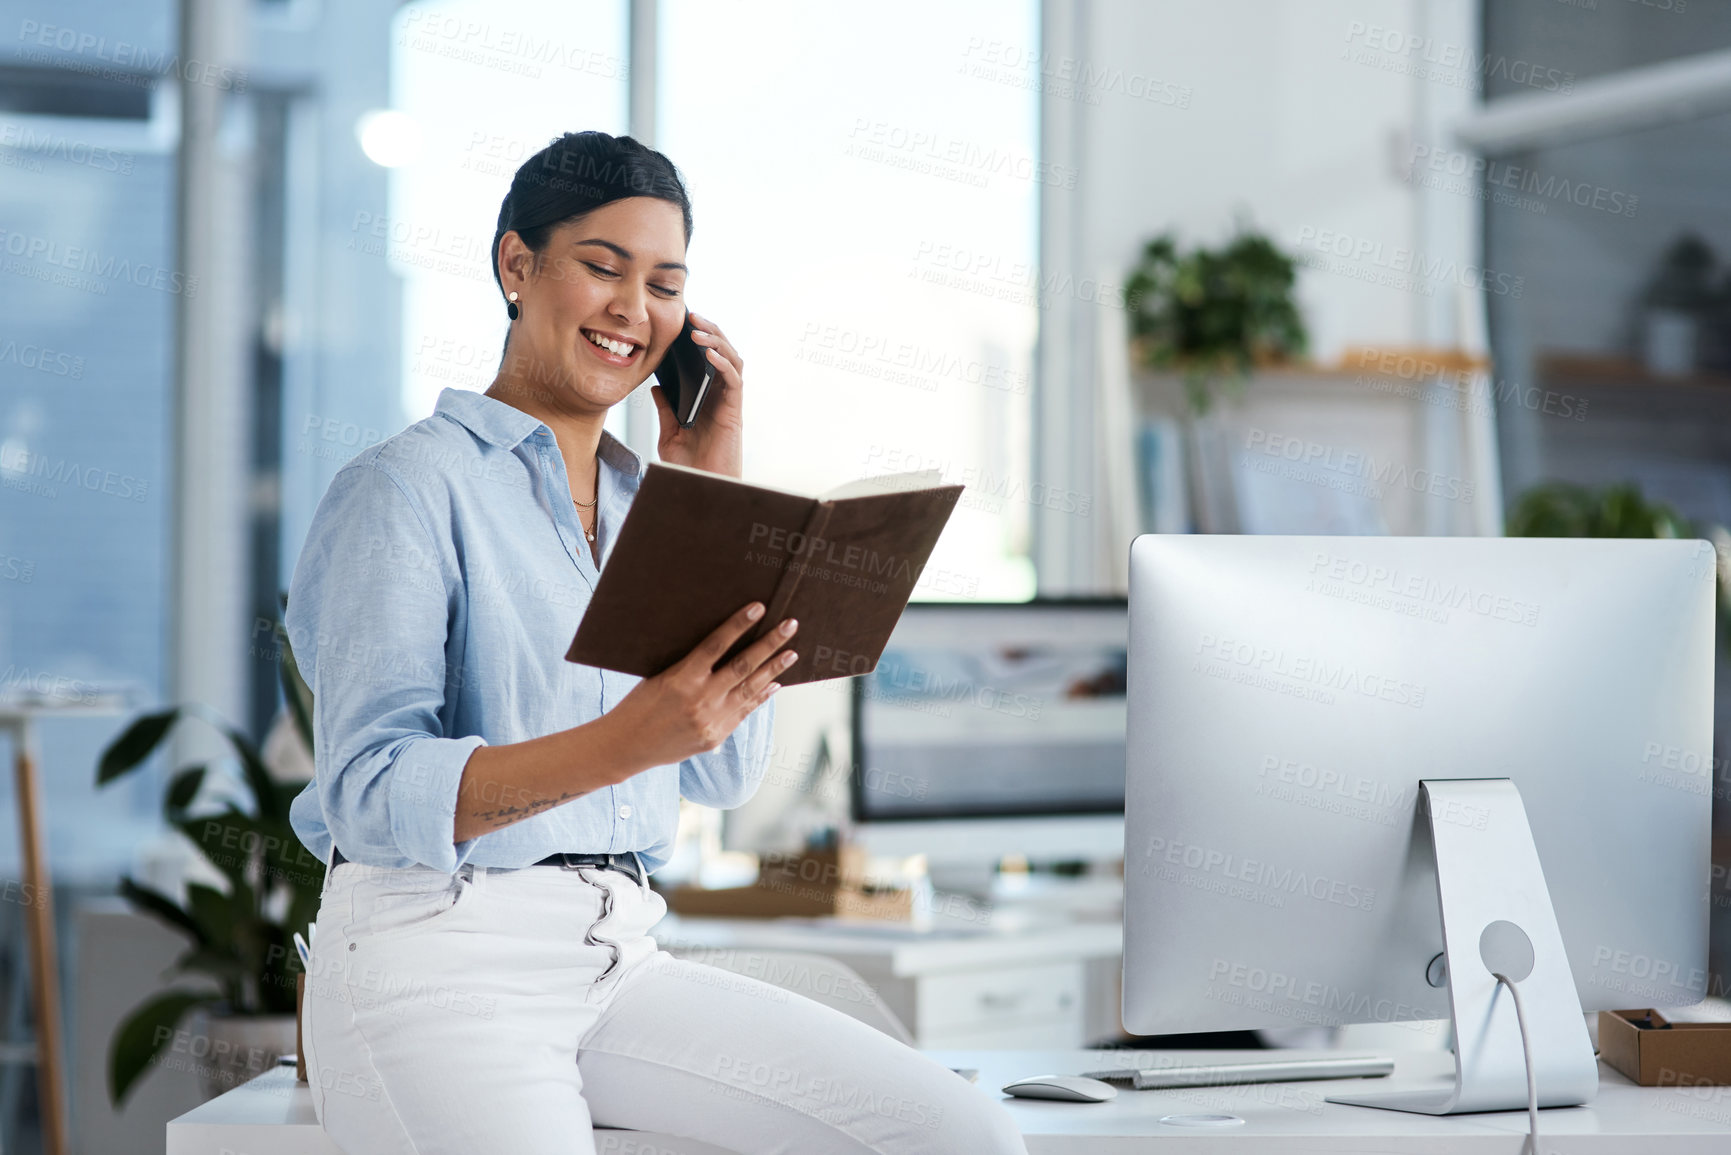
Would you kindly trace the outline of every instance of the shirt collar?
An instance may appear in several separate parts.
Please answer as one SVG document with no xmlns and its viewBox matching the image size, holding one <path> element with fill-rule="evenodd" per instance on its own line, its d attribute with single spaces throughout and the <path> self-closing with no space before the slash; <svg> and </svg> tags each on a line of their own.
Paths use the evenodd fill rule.
<svg viewBox="0 0 1731 1155">
<path fill-rule="evenodd" d="M 543 423 L 529 414 L 506 403 L 473 390 L 446 387 L 440 392 L 434 412 L 457 422 L 488 443 L 509 451 L 543 427 Z M 643 470 L 643 457 L 603 429 L 596 453 L 602 461 L 628 476 L 639 477 Z"/>
</svg>

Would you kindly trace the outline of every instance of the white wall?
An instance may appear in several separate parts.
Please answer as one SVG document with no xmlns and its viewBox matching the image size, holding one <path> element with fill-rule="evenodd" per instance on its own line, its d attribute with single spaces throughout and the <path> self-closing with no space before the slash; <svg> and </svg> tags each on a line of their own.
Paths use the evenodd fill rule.
<svg viewBox="0 0 1731 1155">
<path fill-rule="evenodd" d="M 1367 0 L 1293 4 L 1286 0 L 1231 0 L 1185 5 L 1109 0 L 1094 5 L 1087 55 L 1102 68 L 1140 72 L 1184 88 L 1188 109 L 1101 92 L 1101 103 L 1086 110 L 1080 186 L 1085 203 L 1082 255 L 1088 268 L 1128 269 L 1145 238 L 1171 227 L 1187 242 L 1220 240 L 1229 234 L 1237 211 L 1290 250 L 1305 227 L 1341 231 L 1395 247 L 1412 243 L 1414 224 L 1411 192 L 1395 172 L 1394 161 L 1413 119 L 1412 83 L 1405 77 L 1340 59 L 1350 22 L 1408 7 Z M 1344 277 L 1306 272 L 1302 297 L 1318 355 L 1329 357 L 1348 341 L 1404 341 L 1411 337 L 1413 310 L 1403 296 Z"/>
<path fill-rule="evenodd" d="M 1330 363 L 1349 345 L 1477 345 L 1483 329 L 1480 296 L 1461 287 L 1479 265 L 1478 202 L 1472 196 L 1420 188 L 1406 179 L 1415 146 L 1444 146 L 1447 123 L 1477 99 L 1477 73 L 1458 61 L 1478 53 L 1477 6 L 1467 0 L 1224 0 L 1150 3 L 1140 0 L 1048 0 L 1044 160 L 1076 166 L 1075 190 L 1049 192 L 1042 210 L 1042 270 L 1122 282 L 1147 238 L 1172 228 L 1186 245 L 1227 239 L 1238 214 L 1289 252 L 1328 258 L 1334 268 L 1301 268 L 1298 295 L 1316 360 Z M 1083 440 L 1062 424 L 1096 420 L 1085 391 L 1098 361 L 1096 303 L 1054 293 L 1042 318 L 1043 479 L 1088 493 L 1103 487 Z M 1087 530 L 1049 517 L 1041 528 L 1041 582 L 1047 593 L 1098 587 L 1097 552 L 1084 548 Z M 1401 267 L 1417 252 L 1445 262 L 1460 275 L 1419 278 L 1416 290 Z M 1085 74 L 1096 82 L 1065 89 L 1057 77 Z M 1329 240 L 1350 254 L 1323 253 Z"/>
</svg>

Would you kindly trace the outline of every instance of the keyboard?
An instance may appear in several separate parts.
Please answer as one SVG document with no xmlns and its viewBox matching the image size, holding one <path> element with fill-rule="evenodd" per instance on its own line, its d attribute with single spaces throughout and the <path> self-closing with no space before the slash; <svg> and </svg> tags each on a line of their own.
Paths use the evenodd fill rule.
<svg viewBox="0 0 1731 1155">
<path fill-rule="evenodd" d="M 1083 1073 L 1088 1077 L 1108 1081 L 1130 1082 L 1134 1089 L 1162 1089 L 1351 1078 L 1385 1077 L 1393 1072 L 1394 1060 L 1382 1057 L 1355 1056 L 1336 1058 L 1215 1063 L 1174 1063 L 1151 1067 L 1115 1069 Z"/>
</svg>

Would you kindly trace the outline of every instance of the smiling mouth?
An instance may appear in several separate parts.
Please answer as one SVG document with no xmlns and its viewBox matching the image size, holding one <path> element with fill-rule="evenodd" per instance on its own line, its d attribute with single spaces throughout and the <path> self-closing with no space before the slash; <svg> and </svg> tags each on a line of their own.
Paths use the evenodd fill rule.
<svg viewBox="0 0 1731 1155">
<path fill-rule="evenodd" d="M 590 344 L 599 349 L 614 356 L 629 360 L 641 346 L 633 343 L 619 341 L 585 329 L 581 331 Z"/>
</svg>

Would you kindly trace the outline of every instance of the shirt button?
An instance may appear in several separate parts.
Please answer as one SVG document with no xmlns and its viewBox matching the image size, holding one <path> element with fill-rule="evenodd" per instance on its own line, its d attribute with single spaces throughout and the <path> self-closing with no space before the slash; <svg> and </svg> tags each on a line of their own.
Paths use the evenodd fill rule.
<svg viewBox="0 0 1731 1155">
<path fill-rule="evenodd" d="M 619 807 L 618 812 L 619 817 L 623 819 L 628 819 L 632 816 L 633 810 L 632 806 L 628 804 Z"/>
</svg>

